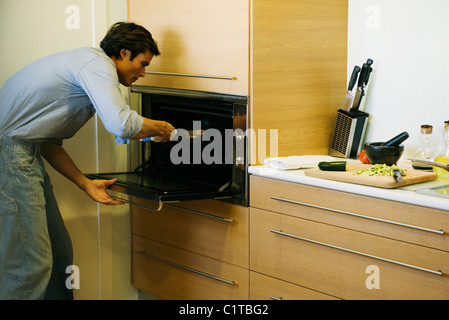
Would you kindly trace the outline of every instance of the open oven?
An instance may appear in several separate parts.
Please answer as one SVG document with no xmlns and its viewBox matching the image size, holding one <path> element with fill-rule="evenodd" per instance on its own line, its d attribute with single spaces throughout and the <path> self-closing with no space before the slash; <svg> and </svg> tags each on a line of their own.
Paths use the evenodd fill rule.
<svg viewBox="0 0 449 320">
<path fill-rule="evenodd" d="M 139 150 L 131 155 L 140 159 L 132 172 L 97 173 L 85 175 L 92 179 L 108 179 L 117 178 L 117 182 L 110 187 L 111 190 L 154 202 L 154 207 L 159 211 L 163 203 L 189 200 L 210 199 L 221 199 L 245 206 L 248 206 L 247 139 L 246 135 L 247 123 L 248 97 L 244 96 L 172 89 L 137 86 L 132 86 L 131 91 L 140 94 L 140 109 L 143 116 L 153 119 L 164 120 L 172 124 L 176 129 L 176 135 L 171 141 L 160 143 L 152 141 L 139 143 Z"/>
</svg>

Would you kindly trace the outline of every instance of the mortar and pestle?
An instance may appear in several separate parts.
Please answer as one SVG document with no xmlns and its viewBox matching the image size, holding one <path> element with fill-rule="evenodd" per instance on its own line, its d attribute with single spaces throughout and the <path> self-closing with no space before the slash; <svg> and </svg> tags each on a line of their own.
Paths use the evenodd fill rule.
<svg viewBox="0 0 449 320">
<path fill-rule="evenodd" d="M 394 137 L 386 142 L 373 142 L 364 144 L 364 149 L 365 153 L 371 164 L 385 164 L 390 166 L 397 163 L 401 156 L 404 150 L 404 146 L 400 144 L 410 136 L 407 132 L 403 132 L 398 135 Z"/>
</svg>

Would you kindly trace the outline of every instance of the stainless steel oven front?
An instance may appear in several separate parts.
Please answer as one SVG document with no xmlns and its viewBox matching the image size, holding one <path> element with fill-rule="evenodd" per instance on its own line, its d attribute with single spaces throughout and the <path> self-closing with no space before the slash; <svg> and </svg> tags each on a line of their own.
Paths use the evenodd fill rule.
<svg viewBox="0 0 449 320">
<path fill-rule="evenodd" d="M 117 182 L 111 186 L 111 190 L 154 202 L 154 208 L 159 211 L 164 203 L 189 200 L 208 199 L 220 199 L 244 206 L 248 206 L 248 176 L 247 127 L 248 96 L 233 95 L 195 91 L 137 86 L 132 86 L 131 91 L 140 95 L 140 109 L 143 116 L 153 119 L 169 121 L 176 129 L 176 135 L 172 140 L 165 143 L 149 142 L 139 142 L 138 151 L 133 152 L 132 157 L 139 159 L 138 164 L 131 172 L 98 173 L 86 175 L 93 179 L 108 179 L 117 178 Z"/>
</svg>

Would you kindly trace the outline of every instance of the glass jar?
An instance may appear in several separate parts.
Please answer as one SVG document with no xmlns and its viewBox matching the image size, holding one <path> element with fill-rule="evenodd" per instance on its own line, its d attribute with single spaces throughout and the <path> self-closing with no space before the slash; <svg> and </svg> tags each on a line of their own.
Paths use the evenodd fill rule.
<svg viewBox="0 0 449 320">
<path fill-rule="evenodd" d="M 432 161 L 435 159 L 435 154 L 432 149 L 431 144 L 432 137 L 433 127 L 432 125 L 421 125 L 420 138 L 420 146 L 418 150 L 414 153 L 413 158 L 418 159 Z M 418 163 L 413 163 L 412 165 L 414 169 L 425 170 L 432 170 L 432 166 L 430 165 Z"/>
<path fill-rule="evenodd" d="M 449 160 L 449 120 L 444 122 L 444 130 L 443 135 L 444 147 L 443 149 L 438 155 L 435 159 L 436 162 L 440 162 L 446 164 L 448 164 Z M 433 171 L 439 175 L 439 177 L 449 178 L 449 171 L 446 170 L 442 168 L 437 167 L 433 167 Z"/>
</svg>

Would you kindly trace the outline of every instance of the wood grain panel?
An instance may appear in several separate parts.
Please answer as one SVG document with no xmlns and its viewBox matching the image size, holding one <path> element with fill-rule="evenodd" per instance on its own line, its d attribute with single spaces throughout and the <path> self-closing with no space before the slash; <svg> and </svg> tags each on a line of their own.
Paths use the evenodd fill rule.
<svg viewBox="0 0 449 320">
<path fill-rule="evenodd" d="M 253 69 L 252 90 L 252 129 L 278 129 L 278 156 L 285 156 L 295 154 L 327 154 L 337 112 L 344 98 L 346 83 L 347 37 L 347 0 L 330 1 L 322 0 L 273 1 L 269 0 L 258 0 L 253 3 L 253 32 L 252 65 Z M 268 141 L 266 145 L 257 144 L 260 156 L 252 155 L 252 163 L 263 163 L 263 156 L 274 156 L 270 151 Z"/>
<path fill-rule="evenodd" d="M 442 250 L 449 251 L 449 217 L 448 212 L 399 202 L 375 198 L 328 189 L 261 177 L 251 176 L 250 185 L 250 202 L 251 206 L 294 216 L 378 235 Z M 389 223 L 371 220 L 331 211 L 274 199 L 271 197 L 276 197 L 336 210 L 362 215 L 376 219 L 381 219 L 403 224 L 411 225 L 434 230 L 443 230 L 445 234 L 436 234 L 431 232 L 414 229 Z"/>
<path fill-rule="evenodd" d="M 247 268 L 249 263 L 249 208 L 212 200 L 205 200 L 203 201 L 186 201 L 183 205 L 187 210 L 165 204 L 160 212 L 154 212 L 138 207 L 132 207 L 132 233 L 151 239 L 225 262 Z"/>
<path fill-rule="evenodd" d="M 220 299 L 226 300 L 239 299 L 248 299 L 249 289 L 249 270 L 228 264 L 154 241 L 137 236 L 133 236 L 132 266 L 132 283 L 138 288 L 165 299 L 191 299 L 195 300 Z M 194 270 L 220 279 L 214 278 L 191 271 Z M 157 260 L 145 255 L 150 255 L 166 261 Z M 218 279 L 234 282 L 232 284 L 226 283 Z"/>
<path fill-rule="evenodd" d="M 449 253 L 351 230 L 262 210 L 251 208 L 251 248 L 250 269 L 332 295 L 346 299 L 449 299 Z M 443 276 L 397 264 L 322 245 L 273 233 L 271 230 L 281 230 L 286 233 L 379 257 L 431 270 L 443 272 Z M 369 266 L 375 266 L 379 271 L 377 281 L 379 289 L 370 288 L 366 284 L 371 272 L 367 271 Z"/>
<path fill-rule="evenodd" d="M 278 300 L 337 300 L 337 298 L 300 286 L 258 273 L 256 272 L 250 271 L 250 299 L 255 300 L 265 300 L 269 299 Z"/>
<path fill-rule="evenodd" d="M 184 74 L 229 77 L 234 80 L 224 80 L 181 76 L 149 75 L 139 80 L 135 85 L 143 85 L 227 93 L 249 95 L 249 5 L 247 1 L 235 0 L 216 0 L 212 1 L 194 0 L 167 0 L 163 1 L 147 0 L 128 0 L 129 10 L 129 20 L 144 25 L 151 32 L 158 43 L 162 54 L 154 58 L 148 71 Z"/>
</svg>

